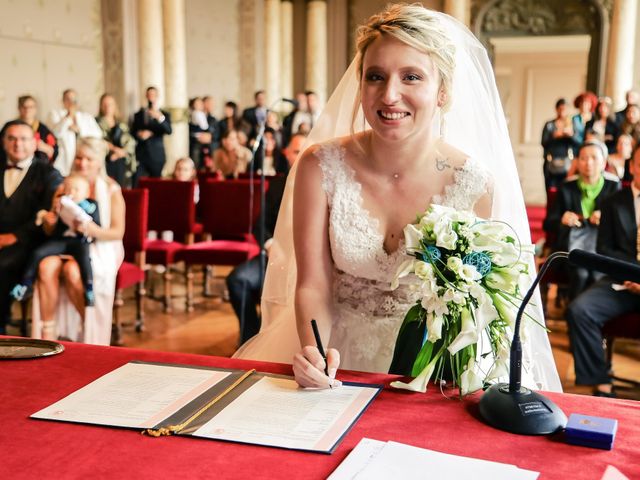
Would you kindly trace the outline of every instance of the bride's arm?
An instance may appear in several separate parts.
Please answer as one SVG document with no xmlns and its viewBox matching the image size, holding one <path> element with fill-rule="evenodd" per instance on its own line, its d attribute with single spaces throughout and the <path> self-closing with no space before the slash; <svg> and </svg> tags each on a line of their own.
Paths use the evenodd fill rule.
<svg viewBox="0 0 640 480">
<path fill-rule="evenodd" d="M 329 225 L 327 199 L 322 186 L 322 172 L 313 148 L 306 151 L 298 161 L 294 190 L 293 220 L 294 244 L 297 268 L 297 279 L 295 301 L 296 322 L 302 350 L 294 357 L 293 366 L 296 379 L 301 386 L 310 387 L 328 387 L 333 381 L 324 374 L 325 363 L 318 351 L 310 323 L 311 319 L 315 319 L 318 323 L 323 344 L 327 346 L 331 331 L 331 289 L 332 263 L 329 241 Z M 334 377 L 339 363 L 339 353 L 331 348 L 327 353 L 327 361 L 330 377 Z"/>
</svg>

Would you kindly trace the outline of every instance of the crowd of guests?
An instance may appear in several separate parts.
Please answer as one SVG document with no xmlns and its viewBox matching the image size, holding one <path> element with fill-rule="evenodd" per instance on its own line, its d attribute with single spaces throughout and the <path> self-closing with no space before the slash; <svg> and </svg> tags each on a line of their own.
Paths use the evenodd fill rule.
<svg viewBox="0 0 640 480">
<path fill-rule="evenodd" d="M 159 92 L 154 86 L 145 91 L 146 104 L 135 113 L 130 122 L 123 119 L 114 97 L 108 94 L 101 95 L 97 117 L 80 109 L 74 89 L 63 91 L 61 108 L 49 113 L 46 124 L 40 121 L 35 98 L 27 94 L 18 98 L 18 118 L 7 122 L 0 132 L 0 172 L 2 176 L 0 202 L 0 302 L 0 335 L 11 320 L 11 303 L 33 297 L 32 336 L 50 339 L 61 337 L 90 343 L 109 344 L 116 275 L 124 255 L 122 243 L 125 223 L 125 209 L 121 188 L 135 187 L 140 177 L 161 177 L 166 161 L 163 137 L 172 134 L 170 113 L 159 107 Z M 220 178 L 233 179 L 252 170 L 273 177 L 267 200 L 267 239 L 273 230 L 286 175 L 302 144 L 303 135 L 310 130 L 319 113 L 317 98 L 313 91 L 297 95 L 293 111 L 282 119 L 266 107 L 264 91 L 255 93 L 255 105 L 239 113 L 237 103 L 226 102 L 222 119 L 215 118 L 213 97 L 193 98 L 190 102 L 189 130 L 190 156 L 176 160 L 172 178 L 181 181 L 194 181 L 198 171 L 213 173 Z M 239 274 L 232 276 L 229 285 L 232 303 L 240 319 L 243 338 L 248 338 L 259 329 L 259 319 L 247 316 L 247 298 L 259 298 L 259 287 L 255 283 L 255 263 L 239 266 Z M 198 203 L 199 193 L 196 187 L 194 201 Z"/>
<path fill-rule="evenodd" d="M 640 260 L 640 95 L 633 90 L 626 93 L 627 106 L 614 114 L 610 98 L 598 98 L 592 92 L 585 92 L 577 96 L 573 103 L 578 112 L 570 117 L 566 100 L 560 98 L 556 103 L 556 117 L 545 123 L 542 134 L 542 145 L 544 149 L 543 169 L 547 194 L 547 215 L 544 223 L 549 251 L 569 251 L 577 248 L 636 263 Z M 601 396 L 614 396 L 609 368 L 606 364 L 601 330 L 604 324 L 623 313 L 640 311 L 640 285 L 620 279 L 613 279 L 595 271 L 566 264 L 558 268 L 566 274 L 566 295 L 569 302 L 566 314 L 575 364 L 576 384 L 594 385 L 594 393 Z"/>
<path fill-rule="evenodd" d="M 100 97 L 97 117 L 80 109 L 76 90 L 68 89 L 63 92 L 61 108 L 51 111 L 44 122 L 39 118 L 36 99 L 29 94 L 18 98 L 18 118 L 29 124 L 35 132 L 36 156 L 51 163 L 64 177 L 71 172 L 78 138 L 103 138 L 108 148 L 104 161 L 106 174 L 124 188 L 135 186 L 139 177 L 161 177 L 166 163 L 166 156 L 163 139 L 165 135 L 172 135 L 171 114 L 160 107 L 158 88 L 151 86 L 145 91 L 145 105 L 132 115 L 130 121 L 122 117 L 115 98 L 107 92 Z M 288 170 L 282 150 L 288 143 L 293 134 L 308 134 L 320 112 L 317 95 L 311 91 L 297 94 L 291 112 L 282 118 L 267 107 L 265 91 L 257 91 L 254 96 L 255 104 L 241 111 L 234 101 L 225 102 L 222 117 L 216 119 L 214 98 L 210 96 L 196 97 L 189 100 L 189 155 L 198 171 L 217 172 L 224 178 L 235 178 L 251 169 L 258 171 L 263 169 L 268 176 Z M 252 152 L 255 140 L 259 133 L 263 136 L 264 153 L 260 150 L 258 159 L 254 162 Z M 0 139 L 4 136 L 6 125 L 0 132 Z M 1 151 L 0 162 L 6 155 Z"/>
</svg>

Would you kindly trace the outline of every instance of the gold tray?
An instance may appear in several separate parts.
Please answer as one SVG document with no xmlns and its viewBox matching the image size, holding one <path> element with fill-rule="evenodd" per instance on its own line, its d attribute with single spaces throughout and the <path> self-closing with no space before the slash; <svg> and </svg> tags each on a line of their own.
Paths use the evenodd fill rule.
<svg viewBox="0 0 640 480">
<path fill-rule="evenodd" d="M 0 340 L 0 360 L 5 359 L 25 359 L 49 356 L 58 354 L 64 351 L 64 346 L 54 341 L 26 338 L 6 338 Z"/>
</svg>

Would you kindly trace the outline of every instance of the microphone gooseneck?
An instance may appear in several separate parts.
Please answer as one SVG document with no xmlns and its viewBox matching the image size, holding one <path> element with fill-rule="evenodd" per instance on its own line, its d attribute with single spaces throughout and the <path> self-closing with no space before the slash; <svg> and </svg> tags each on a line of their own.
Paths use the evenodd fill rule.
<svg viewBox="0 0 640 480">
<path fill-rule="evenodd" d="M 578 249 L 574 249 L 568 254 L 568 259 L 571 264 L 604 273 L 619 281 L 630 281 L 640 283 L 640 265 L 595 253 L 590 252 Z"/>
</svg>

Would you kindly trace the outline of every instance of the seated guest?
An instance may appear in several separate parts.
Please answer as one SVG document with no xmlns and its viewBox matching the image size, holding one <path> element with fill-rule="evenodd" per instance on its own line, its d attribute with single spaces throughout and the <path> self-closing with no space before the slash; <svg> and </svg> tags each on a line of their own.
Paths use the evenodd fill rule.
<svg viewBox="0 0 640 480">
<path fill-rule="evenodd" d="M 256 156 L 256 161 L 253 169 L 259 174 L 264 169 L 265 176 L 273 176 L 277 174 L 286 174 L 289 169 L 289 164 L 281 149 L 278 146 L 276 136 L 276 132 L 272 129 L 268 127 L 265 129 L 263 142 L 265 151 L 259 150 Z"/>
<path fill-rule="evenodd" d="M 625 110 L 625 116 L 620 128 L 621 133 L 630 135 L 634 140 L 637 144 L 640 140 L 640 106 L 635 104 L 628 104 Z"/>
<path fill-rule="evenodd" d="M 235 267 L 226 280 L 231 303 L 240 323 L 240 345 L 260 331 L 260 320 L 257 310 L 259 304 L 262 287 L 262 280 L 260 276 L 260 257 L 258 256 Z M 287 177 L 277 176 L 269 180 L 269 187 L 266 198 L 265 221 L 265 247 L 268 251 L 270 240 L 273 235 Z M 301 135 L 294 135 L 284 153 L 289 166 L 293 165 L 300 153 L 305 137 Z M 260 240 L 259 222 L 254 226 L 254 234 Z"/>
<path fill-rule="evenodd" d="M 224 133 L 231 130 L 239 130 L 241 124 L 241 120 L 238 111 L 238 107 L 236 103 L 232 101 L 227 101 L 224 106 L 223 111 L 223 118 L 219 122 L 218 129 L 219 127 L 219 136 L 218 140 L 220 140 Z"/>
<path fill-rule="evenodd" d="M 32 126 L 21 120 L 13 120 L 5 126 L 2 140 L 6 159 L 0 163 L 0 228 L 0 334 L 4 334 L 6 325 L 10 319 L 11 300 L 9 293 L 14 284 L 18 281 L 31 251 L 43 240 L 43 235 L 35 223 L 37 211 L 49 207 L 54 192 L 62 180 L 60 174 L 47 161 L 34 158 L 37 146 Z"/>
<path fill-rule="evenodd" d="M 172 178 L 179 181 L 194 181 L 196 177 L 196 170 L 194 161 L 188 157 L 182 157 L 176 161 Z M 197 204 L 199 200 L 199 187 L 196 183 L 194 191 L 194 202 Z"/>
<path fill-rule="evenodd" d="M 50 216 L 49 227 L 45 232 L 48 236 L 47 240 L 33 251 L 23 273 L 21 282 L 15 286 L 10 295 L 17 300 L 22 300 L 31 294 L 40 261 L 49 256 L 70 255 L 78 264 L 84 289 L 84 297 L 86 306 L 94 306 L 93 279 L 89 248 L 92 238 L 78 232 L 78 226 L 91 221 L 100 224 L 98 207 L 95 201 L 89 199 L 89 183 L 85 178 L 78 175 L 71 175 L 66 177 L 61 187 L 57 191 L 50 211 L 40 211 L 36 223 L 43 226 L 43 219 L 45 215 Z M 79 207 L 73 212 L 65 202 L 71 202 Z M 67 218 L 61 218 L 61 210 L 67 208 Z"/>
<path fill-rule="evenodd" d="M 36 338 L 48 337 L 55 338 L 59 335 L 74 341 L 106 345 L 110 344 L 113 305 L 117 272 L 124 256 L 122 240 L 125 226 L 125 205 L 120 186 L 113 180 L 107 177 L 104 170 L 104 160 L 107 149 L 104 140 L 93 138 L 79 138 L 72 168 L 73 173 L 86 179 L 90 186 L 90 198 L 97 201 L 101 226 L 92 221 L 75 228 L 78 232 L 94 239 L 89 248 L 93 274 L 94 308 L 87 308 L 79 265 L 74 259 L 62 256 L 48 257 L 41 261 L 38 270 L 38 278 L 34 291 L 32 336 Z M 57 218 L 43 217 L 44 228 L 52 228 Z"/>
<path fill-rule="evenodd" d="M 624 281 L 624 290 L 612 289 L 612 278 L 604 277 L 583 293 L 569 305 L 566 316 L 569 326 L 569 331 L 575 364 L 576 384 L 595 385 L 594 394 L 602 396 L 613 396 L 612 384 L 604 354 L 601 330 L 609 320 L 625 313 L 640 311 L 640 284 Z M 637 232 L 640 228 L 640 148 L 636 147 L 630 166 L 630 171 L 633 178 L 631 186 L 614 194 L 603 202 L 597 244 L 598 253 L 629 262 L 638 263 L 640 256 Z"/>
<path fill-rule="evenodd" d="M 626 134 L 620 134 L 616 143 L 616 152 L 609 155 L 607 160 L 606 171 L 615 175 L 622 181 L 630 181 L 631 179 L 629 171 L 629 162 L 633 152 L 635 144 L 636 143 L 630 135 Z"/>
<path fill-rule="evenodd" d="M 577 176 L 568 178 L 558 190 L 555 202 L 551 207 L 544 222 L 544 229 L 548 232 L 554 232 L 557 236 L 557 242 L 552 248 L 556 251 L 563 251 L 578 248 L 594 252 L 600 218 L 600 208 L 603 200 L 619 189 L 619 182 L 617 178 L 603 171 L 606 157 L 606 149 L 601 142 L 584 143 L 580 149 L 576 164 L 578 172 Z M 567 269 L 570 282 L 568 293 L 570 299 L 574 298 L 588 286 L 594 279 L 594 273 L 582 268 L 571 267 Z"/>
<path fill-rule="evenodd" d="M 46 125 L 40 122 L 37 117 L 37 104 L 34 98 L 30 95 L 26 95 L 18 97 L 18 107 L 19 115 L 18 120 L 21 120 L 30 125 L 33 129 L 36 142 L 36 149 L 35 156 L 41 158 L 50 163 L 54 162 L 58 154 L 58 146 L 55 136 Z M 0 148 L 0 163 L 5 162 L 6 156 L 3 148 Z M 0 139 L 4 138 L 4 133 L 8 123 L 0 131 Z"/>
<path fill-rule="evenodd" d="M 100 99 L 99 106 L 99 115 L 96 120 L 102 131 L 104 140 L 107 142 L 108 152 L 105 159 L 107 175 L 112 178 L 122 187 L 130 187 L 137 168 L 136 158 L 135 154 L 136 142 L 134 138 L 130 133 L 128 124 L 120 119 L 119 109 L 113 96 L 105 93 Z"/>
<path fill-rule="evenodd" d="M 226 179 L 237 178 L 240 173 L 246 173 L 248 164 L 252 161 L 251 151 L 247 148 L 239 144 L 238 137 L 238 132 L 235 130 L 228 130 L 222 135 L 221 147 L 214 152 L 213 163 L 213 171 L 218 171 Z"/>
</svg>

